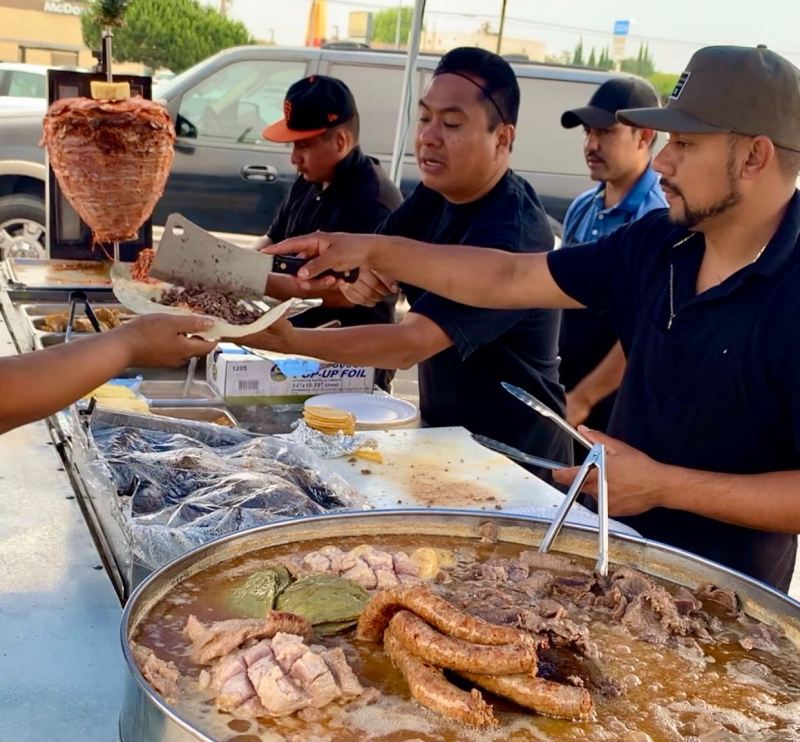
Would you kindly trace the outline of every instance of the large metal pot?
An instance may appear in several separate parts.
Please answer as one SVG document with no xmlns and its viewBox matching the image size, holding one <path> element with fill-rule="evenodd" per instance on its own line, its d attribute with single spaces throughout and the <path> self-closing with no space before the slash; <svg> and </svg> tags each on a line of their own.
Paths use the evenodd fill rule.
<svg viewBox="0 0 800 742">
<path fill-rule="evenodd" d="M 498 541 L 531 547 L 541 542 L 548 523 L 538 518 L 468 511 L 427 509 L 349 513 L 286 521 L 222 538 L 192 551 L 152 574 L 132 595 L 123 613 L 121 628 L 121 641 L 128 673 L 124 701 L 120 718 L 120 735 L 122 742 L 213 742 L 212 738 L 197 730 L 153 691 L 142 676 L 132 657 L 128 640 L 152 607 L 182 581 L 217 564 L 266 547 L 317 540 L 333 541 L 344 536 L 373 537 L 399 535 L 458 537 L 473 541 L 480 539 L 479 526 L 488 522 L 496 524 Z M 787 596 L 741 574 L 686 552 L 639 538 L 610 534 L 610 563 L 629 565 L 644 572 L 690 588 L 709 582 L 734 590 L 740 596 L 745 611 L 752 617 L 781 628 L 796 645 L 800 646 L 800 604 Z M 597 532 L 587 527 L 566 526 L 556 542 L 558 552 L 595 559 L 597 552 Z"/>
</svg>

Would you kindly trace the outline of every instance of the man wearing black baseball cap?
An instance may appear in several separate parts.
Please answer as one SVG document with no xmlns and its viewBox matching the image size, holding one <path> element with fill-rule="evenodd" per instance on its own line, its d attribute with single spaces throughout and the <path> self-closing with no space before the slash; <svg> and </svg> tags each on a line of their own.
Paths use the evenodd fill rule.
<svg viewBox="0 0 800 742">
<path fill-rule="evenodd" d="M 358 232 L 372 232 L 402 201 L 402 196 L 375 159 L 365 155 L 359 147 L 359 118 L 354 97 L 343 81 L 328 76 L 314 75 L 294 83 L 287 91 L 284 102 L 284 117 L 265 128 L 262 134 L 266 140 L 293 145 L 291 161 L 298 171 L 298 177 L 288 195 L 279 207 L 265 236 L 257 243 L 257 247 L 318 230 Z M 345 326 L 391 323 L 394 319 L 394 298 L 388 298 L 370 307 L 353 304 L 338 290 L 304 291 L 292 276 L 271 275 L 266 291 L 268 295 L 281 300 L 293 297 L 321 296 L 325 304 L 293 319 L 293 324 L 300 327 L 315 327 L 335 320 Z M 378 369 L 375 383 L 387 390 L 394 372 Z"/>
<path fill-rule="evenodd" d="M 666 204 L 658 183 L 658 175 L 650 168 L 652 147 L 656 136 L 653 128 L 628 126 L 617 122 L 615 114 L 622 109 L 659 106 L 658 94 L 649 82 L 636 77 L 621 77 L 608 80 L 597 89 L 586 106 L 566 111 L 561 118 L 562 127 L 570 129 L 582 126 L 584 130 L 584 153 L 591 178 L 599 184 L 577 197 L 568 210 L 564 222 L 563 243 L 568 244 L 591 241 L 607 234 L 623 224 L 638 218 L 654 208 L 664 208 Z"/>
<path fill-rule="evenodd" d="M 717 46 L 696 51 L 665 106 L 621 111 L 617 118 L 627 124 L 668 131 L 669 141 L 654 159 L 669 205 L 595 242 L 539 256 L 456 246 L 433 246 L 385 237 L 313 235 L 288 242 L 274 252 L 319 254 L 302 275 L 367 266 L 460 302 L 489 307 L 587 307 L 610 314 L 628 361 L 607 435 L 585 429 L 588 438 L 605 444 L 608 452 L 610 514 L 622 518 L 646 537 L 672 544 L 787 590 L 795 563 L 800 520 L 800 344 L 796 327 L 800 311 L 800 194 L 795 186 L 800 167 L 800 71 L 785 58 L 764 48 Z M 563 483 L 572 480 L 576 470 L 564 470 L 554 476 Z"/>
<path fill-rule="evenodd" d="M 554 460 L 571 460 L 571 443 L 560 429 L 543 420 L 531 420 L 519 415 L 516 403 L 500 384 L 505 380 L 528 389 L 559 412 L 564 412 L 564 391 L 558 381 L 557 341 L 560 313 L 536 308 L 520 311 L 479 310 L 409 286 L 403 286 L 411 309 L 393 326 L 298 331 L 280 322 L 248 340 L 248 344 L 281 352 L 293 352 L 346 364 L 418 366 L 420 415 L 431 426 L 459 426 Z M 458 47 L 444 54 L 419 98 L 414 146 L 421 181 L 400 207 L 377 229 L 378 233 L 447 244 L 495 245 L 506 251 L 545 252 L 553 247 L 554 237 L 545 212 L 532 186 L 510 169 L 510 156 L 516 132 L 521 94 L 513 67 L 499 55 L 476 47 Z M 347 294 L 372 302 L 384 289 L 361 280 L 365 270 Z"/>
<path fill-rule="evenodd" d="M 656 209 L 667 205 L 656 174 L 651 165 L 652 151 L 656 136 L 654 129 L 628 126 L 616 121 L 615 114 L 621 109 L 659 106 L 659 95 L 648 81 L 635 77 L 613 77 L 598 87 L 586 106 L 566 111 L 560 119 L 564 128 L 584 127 L 583 149 L 591 178 L 599 184 L 579 195 L 570 206 L 564 220 L 562 242 L 564 246 L 596 240 Z M 567 419 L 574 425 L 585 423 L 595 429 L 606 431 L 618 386 L 625 368 L 625 358 L 609 319 L 586 310 L 564 310 L 559 341 L 561 361 L 560 378 L 567 392 Z"/>
</svg>

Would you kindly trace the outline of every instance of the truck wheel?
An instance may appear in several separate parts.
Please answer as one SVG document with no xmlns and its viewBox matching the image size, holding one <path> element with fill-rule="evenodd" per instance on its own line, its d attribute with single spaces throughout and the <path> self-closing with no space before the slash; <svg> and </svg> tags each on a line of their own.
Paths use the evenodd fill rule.
<svg viewBox="0 0 800 742">
<path fill-rule="evenodd" d="M 11 194 L 0 199 L 0 257 L 5 258 L 13 257 L 46 258 L 46 218 L 44 201 L 35 195 L 27 194 Z"/>
</svg>

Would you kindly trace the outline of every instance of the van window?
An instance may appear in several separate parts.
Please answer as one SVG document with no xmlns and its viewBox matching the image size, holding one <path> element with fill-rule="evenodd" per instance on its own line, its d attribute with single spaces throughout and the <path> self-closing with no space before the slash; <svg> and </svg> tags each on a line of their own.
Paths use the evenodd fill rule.
<svg viewBox="0 0 800 742">
<path fill-rule="evenodd" d="M 373 155 L 391 155 L 393 146 L 402 87 L 404 70 L 402 66 L 386 66 L 334 63 L 330 65 L 329 75 L 343 80 L 353 93 L 360 116 L 360 142 L 364 152 Z"/>
<path fill-rule="evenodd" d="M 184 94 L 181 101 L 177 123 L 178 136 L 207 139 L 211 143 L 264 144 L 261 134 L 264 127 L 282 117 L 284 96 L 290 85 L 306 75 L 306 63 L 301 61 L 249 60 L 232 64 L 214 73 Z"/>
<path fill-rule="evenodd" d="M 568 81 L 518 77 L 521 93 L 521 104 L 516 137 L 511 160 L 512 167 L 519 171 L 531 171 L 586 176 L 586 167 L 582 150 L 582 135 L 580 130 L 562 128 L 560 122 L 561 114 L 569 109 L 586 105 L 598 86 L 594 84 Z"/>
</svg>

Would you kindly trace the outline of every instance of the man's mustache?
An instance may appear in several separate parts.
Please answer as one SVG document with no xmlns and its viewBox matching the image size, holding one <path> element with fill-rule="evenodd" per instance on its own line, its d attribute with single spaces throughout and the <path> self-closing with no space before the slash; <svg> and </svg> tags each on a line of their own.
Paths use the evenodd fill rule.
<svg viewBox="0 0 800 742">
<path fill-rule="evenodd" d="M 672 192 L 679 197 L 683 198 L 683 193 L 677 186 L 667 179 L 662 177 L 660 180 L 660 184 L 663 190 L 668 190 Z"/>
</svg>

